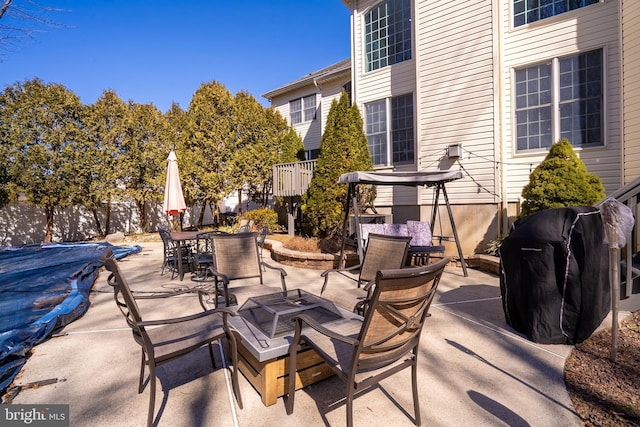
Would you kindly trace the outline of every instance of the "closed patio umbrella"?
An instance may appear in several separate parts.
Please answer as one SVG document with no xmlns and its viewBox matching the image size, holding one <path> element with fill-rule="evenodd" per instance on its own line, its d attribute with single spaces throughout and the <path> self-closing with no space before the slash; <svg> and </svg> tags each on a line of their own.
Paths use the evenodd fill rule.
<svg viewBox="0 0 640 427">
<path fill-rule="evenodd" d="M 168 159 L 167 172 L 163 206 L 163 210 L 166 214 L 171 216 L 180 215 L 186 210 L 186 206 L 180 182 L 178 169 L 177 158 L 173 150 L 169 154 Z"/>
</svg>

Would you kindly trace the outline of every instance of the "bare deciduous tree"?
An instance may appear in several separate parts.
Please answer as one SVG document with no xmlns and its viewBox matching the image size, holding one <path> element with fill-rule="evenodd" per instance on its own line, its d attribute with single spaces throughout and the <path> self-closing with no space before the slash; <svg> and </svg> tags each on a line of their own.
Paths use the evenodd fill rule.
<svg viewBox="0 0 640 427">
<path fill-rule="evenodd" d="M 60 27 L 62 26 L 47 17 L 50 13 L 63 11 L 60 9 L 42 5 L 31 0 L 3 0 L 0 9 L 0 51 L 10 51 L 15 49 L 19 40 L 27 38 L 33 38 L 36 33 L 43 32 L 42 27 Z"/>
</svg>

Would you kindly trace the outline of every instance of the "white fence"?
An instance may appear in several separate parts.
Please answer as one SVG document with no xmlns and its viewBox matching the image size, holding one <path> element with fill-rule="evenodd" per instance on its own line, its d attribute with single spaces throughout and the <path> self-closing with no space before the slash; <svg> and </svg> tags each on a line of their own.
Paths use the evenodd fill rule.
<svg viewBox="0 0 640 427">
<path fill-rule="evenodd" d="M 46 218 L 44 209 L 27 203 L 11 203 L 0 210 L 0 246 L 18 246 L 35 243 L 39 243 L 44 240 L 46 231 Z M 56 209 L 54 216 L 54 223 L 52 237 L 52 241 L 61 242 L 83 241 L 97 238 L 98 233 L 92 213 L 81 205 L 72 207 Z M 121 232 L 128 235 L 141 233 L 140 221 L 135 204 L 132 200 L 131 202 L 112 202 L 109 234 Z M 159 224 L 169 224 L 170 218 L 162 212 L 162 203 L 147 203 L 146 216 L 148 230 L 154 232 Z M 183 217 L 183 227 L 196 226 L 202 208 L 198 207 L 188 207 Z M 237 211 L 238 196 L 236 191 L 220 203 L 221 212 L 233 212 Z M 213 215 L 207 206 L 203 220 L 203 225 L 209 225 L 213 223 Z M 100 219 L 103 229 L 105 220 L 105 212 L 100 212 Z M 243 210 L 246 205 L 246 196 L 243 195 Z M 250 209 L 255 209 L 257 205 L 250 203 Z"/>
</svg>

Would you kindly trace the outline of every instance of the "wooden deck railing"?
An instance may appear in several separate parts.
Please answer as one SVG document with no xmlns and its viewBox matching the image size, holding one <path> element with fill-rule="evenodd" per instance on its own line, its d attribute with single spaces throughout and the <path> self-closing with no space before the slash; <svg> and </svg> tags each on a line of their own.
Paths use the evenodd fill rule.
<svg viewBox="0 0 640 427">
<path fill-rule="evenodd" d="M 285 196 L 300 196 L 304 194 L 309 187 L 313 173 L 316 160 L 309 160 L 298 162 L 273 165 L 273 195 L 282 197 Z"/>
<path fill-rule="evenodd" d="M 633 311 L 640 309 L 640 290 L 635 282 L 640 279 L 638 271 L 633 265 L 632 258 L 639 251 L 640 235 L 640 229 L 638 226 L 638 221 L 640 210 L 640 177 L 616 191 L 609 196 L 626 205 L 631 209 L 635 219 L 634 227 L 626 237 L 626 250 L 622 251 L 622 267 L 625 278 L 633 279 L 621 281 L 620 297 L 621 307 L 626 310 Z M 603 201 L 595 205 L 599 207 Z"/>
</svg>

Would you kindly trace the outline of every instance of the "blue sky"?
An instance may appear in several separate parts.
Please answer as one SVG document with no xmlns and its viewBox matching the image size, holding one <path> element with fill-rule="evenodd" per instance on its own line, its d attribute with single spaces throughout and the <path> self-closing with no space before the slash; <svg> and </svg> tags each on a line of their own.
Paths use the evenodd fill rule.
<svg viewBox="0 0 640 427">
<path fill-rule="evenodd" d="M 269 104 L 262 94 L 350 56 L 350 34 L 349 9 L 339 0 L 208 0 L 197 1 L 133 0 L 36 0 L 38 4 L 59 8 L 63 11 L 46 14 L 47 18 L 60 26 L 56 27 L 38 26 L 39 32 L 31 39 L 20 39 L 8 50 L 0 51 L 0 83 L 3 87 L 37 77 L 47 83 L 60 83 L 77 95 L 85 105 L 95 102 L 105 89 L 113 89 L 125 102 L 131 100 L 137 103 L 152 103 L 163 111 L 169 109 L 173 100 L 186 110 L 193 94 L 202 83 L 215 80 L 222 84 L 233 94 L 245 89 L 264 105 Z M 6 15 L 0 22 L 4 25 L 25 25 Z M 14 0 L 13 5 L 20 6 L 24 1 Z"/>
</svg>

